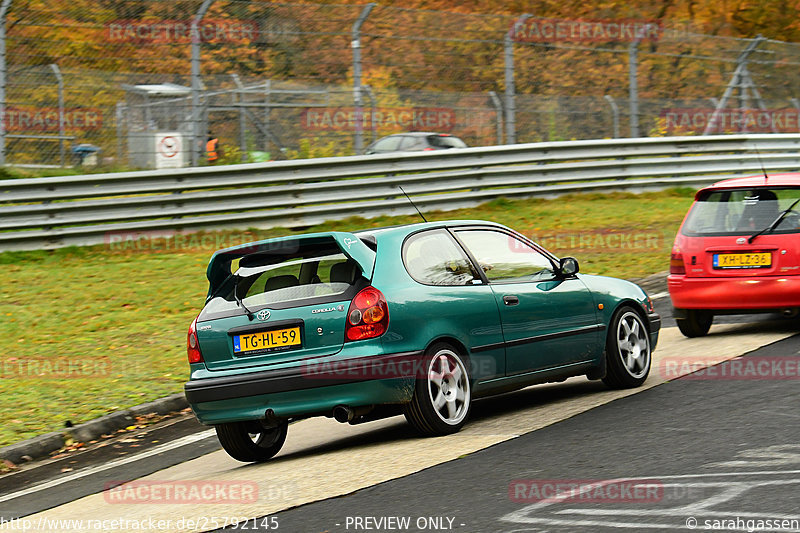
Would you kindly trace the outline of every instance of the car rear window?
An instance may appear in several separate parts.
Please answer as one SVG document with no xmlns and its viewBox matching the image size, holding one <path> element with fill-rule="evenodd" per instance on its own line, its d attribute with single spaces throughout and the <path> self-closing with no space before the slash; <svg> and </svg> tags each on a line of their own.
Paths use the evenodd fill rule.
<svg viewBox="0 0 800 533">
<path fill-rule="evenodd" d="M 428 137 L 428 141 L 431 146 L 439 148 L 466 148 L 466 145 L 460 138 L 452 136 L 434 135 Z"/>
<path fill-rule="evenodd" d="M 762 187 L 749 189 L 717 190 L 710 191 L 699 198 L 692 207 L 682 227 L 682 234 L 689 236 L 749 235 L 765 229 L 775 222 L 781 213 L 791 207 L 794 202 L 800 199 L 800 188 L 772 188 Z M 800 231 L 800 202 L 783 219 L 773 232 L 778 233 L 795 233 Z"/>
<path fill-rule="evenodd" d="M 234 284 L 240 300 L 250 309 L 274 304 L 291 305 L 295 303 L 323 301 L 344 294 L 355 285 L 361 274 L 361 270 L 356 263 L 345 255 L 334 245 L 313 251 L 300 251 L 301 257 L 275 257 L 268 254 L 255 254 L 243 257 L 239 262 L 239 266 L 233 274 L 207 303 L 203 311 L 203 318 L 212 318 L 208 315 L 242 310 L 234 295 Z"/>
</svg>

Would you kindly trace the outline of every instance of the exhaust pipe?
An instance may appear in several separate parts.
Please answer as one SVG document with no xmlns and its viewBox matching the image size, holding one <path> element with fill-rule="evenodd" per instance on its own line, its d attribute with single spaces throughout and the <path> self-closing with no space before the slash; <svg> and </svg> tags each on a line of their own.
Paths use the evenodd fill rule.
<svg viewBox="0 0 800 533">
<path fill-rule="evenodd" d="M 345 405 L 338 405 L 333 408 L 332 414 L 335 420 L 341 423 L 349 423 L 353 424 L 357 423 L 366 415 L 373 411 L 374 406 L 370 405 L 352 408 L 352 407 Z"/>
<path fill-rule="evenodd" d="M 782 316 L 792 318 L 797 316 L 798 314 L 798 308 L 787 308 L 782 311 Z"/>
<path fill-rule="evenodd" d="M 345 423 L 349 422 L 355 418 L 355 413 L 351 407 L 344 405 L 338 405 L 333 408 L 333 416 L 335 420 L 341 423 Z"/>
</svg>

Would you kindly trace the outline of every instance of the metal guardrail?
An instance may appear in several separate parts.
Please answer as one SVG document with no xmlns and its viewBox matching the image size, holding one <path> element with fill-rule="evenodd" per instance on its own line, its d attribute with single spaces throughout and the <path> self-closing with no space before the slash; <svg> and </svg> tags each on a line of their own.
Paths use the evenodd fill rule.
<svg viewBox="0 0 800 533">
<path fill-rule="evenodd" d="M 731 177 L 800 169 L 800 134 L 779 134 L 619 139 L 523 144 L 431 152 L 331 158 L 212 167 L 0 181 L 0 250 L 30 250 L 108 242 L 110 237 L 136 238 L 142 232 L 188 231 L 278 226 L 299 227 L 343 217 L 414 213 L 413 208 L 397 187 L 402 186 L 421 210 L 444 210 L 475 205 L 499 197 L 555 196 L 563 193 L 627 189 L 640 190 L 679 186 L 697 186 Z"/>
</svg>

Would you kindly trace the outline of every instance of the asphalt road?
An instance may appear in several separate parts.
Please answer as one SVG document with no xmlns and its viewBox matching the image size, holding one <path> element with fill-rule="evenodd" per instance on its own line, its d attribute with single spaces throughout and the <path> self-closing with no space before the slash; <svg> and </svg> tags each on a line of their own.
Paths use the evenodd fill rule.
<svg viewBox="0 0 800 533">
<path fill-rule="evenodd" d="M 694 525 L 697 530 L 747 531 L 758 527 L 758 520 L 795 520 L 788 528 L 772 527 L 769 531 L 800 531 L 800 391 L 797 371 L 792 379 L 780 379 L 777 368 L 800 368 L 800 336 L 794 336 L 753 352 L 743 359 L 780 363 L 767 378 L 742 380 L 720 377 L 735 370 L 733 360 L 724 363 L 704 379 L 677 379 L 638 394 L 619 399 L 548 427 L 437 466 L 345 496 L 306 505 L 273 515 L 281 531 L 304 532 L 392 531 L 539 532 L 609 531 L 613 529 L 687 531 Z M 354 464 L 352 472 L 342 472 L 341 476 L 356 475 L 361 465 Z M 561 498 L 551 491 L 560 482 Z M 265 525 L 263 518 L 247 526 Z"/>
</svg>

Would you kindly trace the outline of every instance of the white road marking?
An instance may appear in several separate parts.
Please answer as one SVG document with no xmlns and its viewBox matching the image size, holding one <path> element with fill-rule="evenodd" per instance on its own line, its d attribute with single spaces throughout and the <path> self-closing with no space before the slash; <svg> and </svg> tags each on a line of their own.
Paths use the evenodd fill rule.
<svg viewBox="0 0 800 533">
<path fill-rule="evenodd" d="M 669 292 L 660 292 L 649 296 L 651 300 L 655 300 L 667 297 L 669 296 Z"/>
<path fill-rule="evenodd" d="M 208 438 L 215 435 L 215 430 L 212 429 L 180 438 L 174 441 L 157 446 L 144 452 L 114 460 L 104 464 L 78 471 L 63 477 L 58 478 L 12 493 L 0 496 L 0 502 L 4 502 L 54 487 L 104 471 L 140 460 Z"/>
<path fill-rule="evenodd" d="M 786 465 L 793 465 L 800 464 L 800 444 L 785 444 L 760 448 L 744 450 L 737 453 L 737 457 L 749 459 L 750 460 L 733 460 L 729 461 L 712 463 L 704 466 L 711 467 L 722 467 L 726 468 L 749 467 L 772 467 Z"/>
<path fill-rule="evenodd" d="M 735 512 L 728 510 L 717 511 L 709 508 L 729 502 L 749 491 L 763 487 L 786 485 L 800 485 L 800 470 L 779 471 L 729 472 L 714 474 L 694 474 L 621 478 L 606 480 L 600 483 L 593 483 L 580 487 L 578 494 L 601 485 L 623 482 L 666 480 L 712 479 L 730 477 L 745 478 L 741 481 L 699 481 L 664 483 L 663 488 L 681 488 L 685 494 L 692 488 L 717 488 L 719 492 L 697 501 L 671 508 L 643 506 L 637 505 L 635 509 L 584 507 L 574 506 L 575 492 L 567 491 L 558 496 L 537 502 L 501 517 L 501 521 L 519 524 L 535 524 L 545 527 L 563 526 L 574 527 L 578 526 L 612 528 L 643 529 L 662 529 L 673 530 L 679 527 L 674 521 L 675 517 L 687 518 L 699 516 L 704 519 L 728 520 L 733 516 L 743 519 L 763 519 L 767 516 L 774 520 L 797 520 L 798 516 L 740 510 Z M 795 476 L 788 479 L 746 479 L 748 478 L 786 475 Z M 623 520 L 627 517 L 647 517 L 651 520 L 646 523 Z M 798 529 L 782 529 L 781 531 L 800 532 Z M 666 520 L 661 523 L 655 522 L 659 516 Z M 609 521 L 601 519 L 606 516 Z"/>
</svg>

